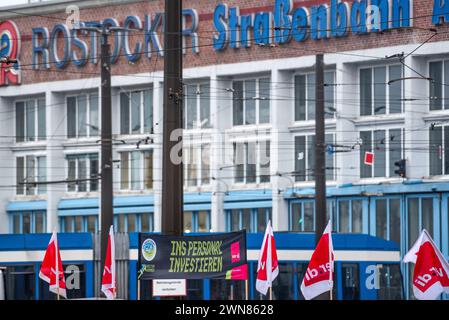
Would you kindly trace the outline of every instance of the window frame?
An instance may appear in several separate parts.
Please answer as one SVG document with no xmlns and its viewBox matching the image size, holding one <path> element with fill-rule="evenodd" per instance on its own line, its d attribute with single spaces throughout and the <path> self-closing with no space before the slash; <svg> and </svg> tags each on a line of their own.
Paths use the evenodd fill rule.
<svg viewBox="0 0 449 320">
<path fill-rule="evenodd" d="M 184 210 L 183 214 L 185 215 L 187 213 L 191 214 L 192 218 L 191 227 L 192 227 L 190 231 L 186 231 L 185 226 L 184 224 L 183 228 L 183 232 L 188 234 L 189 233 L 198 233 L 202 231 L 199 231 L 199 214 L 202 212 L 206 212 L 206 229 L 208 229 L 209 230 L 204 232 L 210 232 L 211 228 L 211 211 L 210 209 L 208 210 Z"/>
<path fill-rule="evenodd" d="M 46 210 L 33 210 L 31 211 L 24 211 L 12 212 L 8 212 L 9 224 L 9 228 L 10 234 L 42 234 L 47 232 L 47 221 Z M 30 233 L 24 233 L 23 226 L 23 218 L 26 214 L 30 219 Z M 36 220 L 38 215 L 43 215 L 42 226 L 42 231 L 38 232 L 36 230 Z M 16 233 L 14 229 L 14 218 L 19 216 L 19 233 Z"/>
<path fill-rule="evenodd" d="M 440 85 L 441 87 L 441 95 L 442 93 L 441 102 L 441 109 L 436 109 L 432 110 L 431 107 L 431 85 L 432 85 L 430 81 L 428 81 L 427 86 L 427 92 L 429 96 L 428 111 L 429 113 L 447 110 L 449 110 L 449 102 L 447 102 L 447 108 L 445 107 L 446 99 L 449 99 L 449 96 L 447 97 L 446 98 L 446 93 L 449 95 L 449 89 L 444 90 L 446 87 L 444 85 L 449 79 L 446 79 L 445 74 L 445 67 L 446 63 L 449 63 L 449 59 L 437 58 L 427 59 L 427 63 L 426 65 L 428 73 L 430 79 L 430 65 L 431 63 L 440 62 L 442 63 L 442 80 Z M 447 90 L 448 92 L 444 92 Z M 448 74 L 449 77 L 449 72 Z M 449 71 L 449 67 L 448 70 Z"/>
<path fill-rule="evenodd" d="M 66 126 L 66 138 L 69 140 L 83 139 L 88 138 L 99 137 L 101 134 L 101 107 L 100 94 L 93 92 L 65 95 L 66 114 L 69 114 L 68 107 L 68 98 L 75 98 L 76 102 L 75 111 L 75 136 L 70 136 L 69 131 L 69 121 L 71 121 L 70 117 L 67 117 Z M 79 136 L 79 122 L 78 124 L 79 116 L 79 98 L 86 95 L 86 125 L 85 123 L 86 131 L 86 136 Z M 92 97 L 97 96 L 97 104 L 98 124 L 92 124 L 90 119 L 91 115 L 91 105 Z M 90 126 L 97 126 L 98 129 L 96 134 L 92 133 L 93 128 Z"/>
<path fill-rule="evenodd" d="M 260 209 L 265 210 L 265 218 L 267 223 L 272 217 L 272 207 L 256 207 L 252 208 L 239 208 L 227 209 L 225 210 L 226 224 L 226 228 L 227 232 L 230 232 L 242 230 L 243 226 L 243 218 L 244 210 L 249 210 L 250 220 L 250 226 L 249 230 L 245 230 L 249 233 L 261 233 L 265 232 L 265 229 L 260 232 L 258 230 L 259 221 L 259 216 L 258 214 Z M 239 212 L 238 213 L 239 218 L 239 223 L 238 230 L 233 230 L 232 220 L 232 216 L 235 211 Z"/>
<path fill-rule="evenodd" d="M 211 90 L 209 81 L 202 81 L 196 82 L 186 83 L 183 88 L 185 97 L 183 105 L 184 111 L 183 122 L 183 126 L 184 130 L 195 130 L 212 129 L 211 112 Z M 193 120 L 192 127 L 188 126 L 188 112 L 187 103 L 189 98 L 187 87 L 195 87 L 195 97 L 190 97 L 191 100 L 195 99 L 196 107 L 196 119 Z M 201 101 L 207 101 L 208 105 L 209 117 L 206 125 L 201 126 L 202 121 L 202 117 L 201 110 L 202 112 Z M 208 86 L 207 96 L 203 99 L 201 90 L 201 86 Z"/>
<path fill-rule="evenodd" d="M 88 152 L 90 153 L 68 154 L 65 155 L 67 180 L 70 178 L 70 163 L 71 159 L 76 161 L 75 170 L 75 180 L 86 179 L 94 179 L 91 175 L 91 162 L 96 154 L 96 158 L 98 165 L 98 171 L 97 175 L 101 174 L 100 173 L 100 157 L 99 153 L 95 152 Z M 80 192 L 81 193 L 100 192 L 100 185 L 99 180 L 85 180 L 86 186 L 86 191 L 79 191 L 79 183 L 73 183 L 75 190 L 70 190 L 72 183 L 67 183 L 66 192 L 71 194 Z M 79 164 L 80 160 L 86 160 L 86 178 L 79 178 Z M 92 190 L 92 185 L 96 184 L 96 190 Z"/>
<path fill-rule="evenodd" d="M 120 135 L 124 136 L 137 135 L 154 134 L 155 121 L 154 116 L 154 91 L 153 84 L 149 87 L 130 89 L 124 89 L 120 90 L 118 97 L 119 97 L 119 131 Z M 132 115 L 132 99 L 131 95 L 134 93 L 139 93 L 140 95 L 139 115 L 140 119 L 140 128 L 138 133 L 134 133 L 132 126 L 133 122 Z M 122 102 L 121 104 L 122 95 L 126 96 L 128 100 L 128 132 L 124 132 L 124 128 L 122 128 Z M 151 119 L 149 122 L 150 127 L 148 128 L 145 127 L 145 93 L 147 90 L 150 94 L 150 100 Z"/>
<path fill-rule="evenodd" d="M 27 178 L 28 164 L 27 158 L 32 158 L 34 162 L 34 166 L 33 170 L 34 174 L 33 178 L 33 182 L 42 182 L 46 180 L 47 176 L 47 155 L 40 153 L 34 154 L 24 154 L 16 155 L 14 164 L 16 168 L 15 175 L 16 186 L 15 191 L 15 196 L 29 196 L 44 195 L 48 192 L 45 184 L 37 184 L 31 187 L 33 191 L 28 194 L 27 185 L 23 184 L 20 188 L 18 178 L 19 168 L 17 167 L 18 159 L 21 158 L 23 159 L 23 167 L 22 174 L 25 182 Z M 45 176 L 40 171 L 39 160 L 45 159 L 45 165 L 44 169 Z M 22 189 L 22 193 L 19 193 L 19 189 Z M 42 177 L 45 180 L 41 181 Z"/>
<path fill-rule="evenodd" d="M 233 184 L 237 185 L 248 184 L 256 184 L 271 183 L 271 139 L 265 139 L 263 140 L 257 140 L 233 141 L 232 144 L 234 168 L 233 173 Z M 255 168 L 255 181 L 248 181 L 248 177 L 247 173 L 248 169 L 248 165 L 252 165 L 248 161 L 248 153 L 250 143 L 255 145 L 254 151 L 254 155 L 256 159 Z M 261 161 L 262 143 L 269 147 L 265 149 L 269 152 L 268 160 L 268 164 L 262 164 Z M 243 156 L 242 163 L 237 163 L 237 145 L 243 145 Z M 237 175 L 238 165 L 243 165 L 243 172 L 241 175 L 243 178 L 241 182 L 236 180 L 241 177 Z M 262 169 L 267 170 L 269 175 L 265 174 L 264 173 L 263 177 L 269 177 L 267 181 L 262 181 L 262 177 L 261 173 Z"/>
<path fill-rule="evenodd" d="M 209 186 L 211 183 L 212 171 L 211 162 L 212 142 L 191 143 L 187 142 L 187 143 L 183 145 L 183 151 L 184 175 L 185 179 L 184 183 L 184 187 L 189 188 L 203 186 Z M 204 173 L 203 167 L 205 163 L 203 161 L 203 150 L 207 147 L 209 148 L 209 152 L 208 163 L 209 167 L 208 174 Z M 195 171 L 195 177 L 193 178 L 189 178 L 190 169 L 191 170 Z M 192 157 L 191 151 L 193 150 L 194 156 Z M 208 152 L 204 152 L 205 155 Z M 192 179 L 194 180 L 192 183 Z"/>
<path fill-rule="evenodd" d="M 15 118 L 14 125 L 14 131 L 16 135 L 14 143 L 18 144 L 47 141 L 46 132 L 46 120 L 47 108 L 45 96 L 42 97 L 37 97 L 26 99 L 18 99 L 13 102 L 14 108 L 14 114 Z M 27 119 L 27 103 L 32 101 L 34 104 L 34 131 L 32 140 L 28 140 Z M 18 134 L 18 116 L 17 107 L 18 103 L 23 103 L 24 110 L 23 111 L 23 137 L 19 136 Z M 44 123 L 42 126 L 39 120 L 39 114 L 40 106 L 39 102 L 43 102 L 42 109 L 44 113 Z M 44 136 L 41 136 L 39 132 L 39 128 L 42 128 L 44 132 Z M 17 140 L 21 137 L 22 141 Z"/>
<path fill-rule="evenodd" d="M 119 178 L 120 176 L 120 191 L 127 192 L 146 191 L 150 191 L 154 189 L 154 148 L 144 148 L 137 150 L 134 149 L 130 150 L 124 150 L 118 151 L 121 161 L 124 153 L 128 153 L 127 184 L 126 188 L 123 187 L 124 180 L 122 168 L 123 163 L 120 163 Z M 138 165 L 137 170 L 139 174 L 139 179 L 133 183 L 138 184 L 138 188 L 133 188 L 133 184 L 132 175 L 133 169 L 137 169 L 132 166 L 132 153 L 135 152 L 139 154 Z M 146 179 L 146 174 L 148 169 L 151 169 L 151 175 L 152 179 L 151 184 L 151 188 L 147 188 Z M 150 153 L 152 158 L 151 164 L 151 168 L 146 168 L 145 153 Z"/>
</svg>

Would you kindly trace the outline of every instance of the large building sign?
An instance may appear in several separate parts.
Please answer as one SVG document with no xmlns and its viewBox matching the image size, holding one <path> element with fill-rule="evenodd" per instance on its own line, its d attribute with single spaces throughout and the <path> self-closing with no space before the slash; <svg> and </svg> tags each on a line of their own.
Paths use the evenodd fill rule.
<svg viewBox="0 0 449 320">
<path fill-rule="evenodd" d="M 4 21 L 0 23 L 0 57 L 8 57 L 12 59 L 18 59 L 20 51 L 20 44 L 21 40 L 19 31 L 15 23 L 11 21 Z M 3 86 L 12 84 L 16 85 L 21 83 L 21 75 L 20 71 L 16 66 L 12 66 L 8 64 L 2 63 L 0 65 L 0 86 Z"/>
</svg>

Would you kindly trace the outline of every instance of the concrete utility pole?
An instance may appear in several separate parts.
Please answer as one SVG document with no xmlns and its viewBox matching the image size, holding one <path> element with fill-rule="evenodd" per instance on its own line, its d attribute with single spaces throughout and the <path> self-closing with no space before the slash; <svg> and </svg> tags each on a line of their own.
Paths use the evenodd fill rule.
<svg viewBox="0 0 449 320">
<path fill-rule="evenodd" d="M 178 148 L 182 146 L 183 93 L 182 74 L 182 0 L 165 0 L 164 63 L 164 91 L 163 114 L 163 141 L 162 190 L 162 233 L 166 235 L 183 235 L 183 174 L 182 149 Z M 177 159 L 171 159 L 171 152 L 175 158 L 176 156 L 181 157 L 181 161 L 174 162 Z M 179 149 L 179 153 L 174 151 Z"/>
</svg>

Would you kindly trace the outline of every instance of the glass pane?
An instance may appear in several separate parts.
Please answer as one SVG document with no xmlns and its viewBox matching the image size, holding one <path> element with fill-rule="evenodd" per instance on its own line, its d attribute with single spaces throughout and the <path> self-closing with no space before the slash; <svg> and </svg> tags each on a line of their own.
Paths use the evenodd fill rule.
<svg viewBox="0 0 449 320">
<path fill-rule="evenodd" d="M 231 231 L 237 231 L 241 229 L 240 226 L 240 210 L 234 209 L 232 210 L 231 211 Z"/>
<path fill-rule="evenodd" d="M 210 230 L 208 220 L 209 222 L 209 212 L 207 211 L 201 211 L 199 212 L 198 213 L 198 232 L 209 232 Z"/>
<path fill-rule="evenodd" d="M 123 92 L 120 95 L 120 133 L 123 134 L 129 134 L 129 128 L 130 124 L 129 123 L 130 119 L 129 102 L 129 93 Z"/>
<path fill-rule="evenodd" d="M 297 75 L 299 76 L 295 76 L 295 121 L 307 120 L 306 119 L 306 79 L 305 75 Z"/>
<path fill-rule="evenodd" d="M 443 132 L 444 130 L 444 173 L 442 173 L 446 175 L 449 174 L 449 127 L 447 126 L 445 126 Z"/>
<path fill-rule="evenodd" d="M 255 183 L 256 181 L 256 166 L 257 162 L 256 155 L 256 143 L 252 142 L 250 143 L 245 144 L 247 149 L 247 156 L 246 177 L 246 182 L 249 183 Z"/>
<path fill-rule="evenodd" d="M 126 228 L 125 219 L 125 215 L 123 214 L 119 214 L 121 215 L 118 215 L 119 226 L 118 231 L 122 233 L 127 231 Z"/>
<path fill-rule="evenodd" d="M 394 163 L 402 159 L 402 138 L 401 129 L 391 129 L 389 132 L 389 138 L 388 136 L 389 144 L 389 173 L 390 177 L 393 177 L 397 175 L 393 172 L 396 170 Z"/>
<path fill-rule="evenodd" d="M 376 236 L 385 239 L 387 239 L 387 202 L 386 198 L 381 200 L 376 200 Z"/>
<path fill-rule="evenodd" d="M 127 223 L 128 225 L 127 232 L 136 232 L 136 215 L 134 214 L 127 214 Z"/>
<path fill-rule="evenodd" d="M 267 225 L 266 210 L 265 208 L 261 208 L 257 209 L 257 232 L 260 233 L 264 233 Z"/>
<path fill-rule="evenodd" d="M 295 139 L 295 181 L 305 181 L 306 167 L 306 159 L 305 152 L 306 154 L 305 136 L 296 136 Z"/>
<path fill-rule="evenodd" d="M 291 207 L 291 225 L 290 229 L 293 231 L 302 231 L 302 207 L 301 203 L 293 203 Z"/>
<path fill-rule="evenodd" d="M 268 78 L 264 78 L 259 80 L 259 98 L 260 96 L 259 105 L 259 123 L 269 123 L 270 121 L 270 79 Z"/>
<path fill-rule="evenodd" d="M 75 232 L 81 232 L 85 231 L 83 229 L 83 217 L 81 216 L 76 216 L 75 219 Z"/>
<path fill-rule="evenodd" d="M 127 152 L 123 152 L 119 154 L 121 158 L 120 162 L 121 182 L 121 189 L 126 191 L 129 187 L 129 153 Z"/>
<path fill-rule="evenodd" d="M 27 234 L 31 233 L 31 217 L 29 213 L 22 215 L 22 232 L 23 234 Z"/>
<path fill-rule="evenodd" d="M 35 139 L 35 135 L 36 115 L 36 111 L 35 100 L 31 100 L 26 102 L 26 133 L 27 141 L 34 141 Z"/>
<path fill-rule="evenodd" d="M 431 127 L 429 130 L 429 162 L 430 160 L 429 167 L 430 175 L 442 175 L 442 152 L 443 148 L 442 143 L 442 127 Z"/>
<path fill-rule="evenodd" d="M 390 213 L 390 229 L 389 240 L 396 242 L 400 249 L 400 232 L 401 228 L 400 209 L 400 200 L 398 199 L 392 199 L 388 202 L 390 202 Z"/>
<path fill-rule="evenodd" d="M 338 202 L 339 216 L 339 232 L 344 233 L 348 233 L 350 232 L 349 225 L 349 201 L 344 200 L 346 201 L 340 201 Z"/>
<path fill-rule="evenodd" d="M 409 248 L 414 244 L 417 239 L 420 232 L 419 219 L 419 199 L 417 198 L 409 198 L 408 201 L 408 248 Z"/>
<path fill-rule="evenodd" d="M 141 168 L 140 158 L 141 153 L 138 151 L 133 151 L 135 152 L 131 152 L 131 189 L 134 190 L 139 190 L 141 185 L 140 180 L 141 180 L 140 176 Z"/>
<path fill-rule="evenodd" d="M 35 225 L 34 232 L 37 233 L 44 233 L 45 231 L 44 226 L 45 226 L 44 222 L 45 218 L 45 212 L 43 213 L 36 212 L 34 215 L 35 223 L 34 221 Z"/>
<path fill-rule="evenodd" d="M 375 155 L 374 162 L 374 177 L 386 177 L 386 139 L 385 134 L 386 134 L 385 130 L 377 130 L 373 132 L 374 136 L 374 151 Z"/>
<path fill-rule="evenodd" d="M 443 71 L 443 61 L 438 61 L 436 62 L 430 62 L 429 67 L 429 75 L 432 80 L 429 84 L 430 91 L 429 94 L 429 100 L 430 98 L 429 104 L 430 110 L 442 110 L 442 89 L 443 77 L 442 79 Z"/>
<path fill-rule="evenodd" d="M 307 167 L 307 177 L 309 181 L 314 181 L 315 179 L 315 171 L 314 173 L 315 165 L 315 144 L 316 144 L 315 140 L 315 136 L 311 136 L 307 136 L 307 162 L 308 160 Z"/>
<path fill-rule="evenodd" d="M 378 67 L 374 69 L 374 114 L 386 114 L 386 67 Z"/>
<path fill-rule="evenodd" d="M 422 228 L 427 230 L 432 237 L 433 237 L 433 231 L 434 227 L 433 218 L 433 198 L 422 198 Z"/>
<path fill-rule="evenodd" d="M 273 299 L 280 300 L 294 300 L 294 288 L 295 284 L 294 279 L 294 267 L 293 263 L 279 263 L 279 275 L 273 283 Z"/>
<path fill-rule="evenodd" d="M 78 191 L 81 192 L 86 192 L 87 190 L 87 181 L 84 179 L 87 179 L 87 161 L 86 157 L 83 156 L 78 159 L 78 179 L 81 181 L 78 181 Z"/>
<path fill-rule="evenodd" d="M 153 127 L 153 90 L 146 90 L 143 92 L 144 98 L 144 132 L 148 133 L 152 133 L 154 132 Z"/>
<path fill-rule="evenodd" d="M 449 109 L 449 86 L 445 85 L 444 86 L 444 107 L 445 109 Z M 447 83 L 449 80 L 449 62 L 447 59 L 444 63 L 444 84 L 448 84 Z"/>
<path fill-rule="evenodd" d="M 91 215 L 87 217 L 87 232 L 91 233 L 95 233 L 97 231 L 96 228 L 97 216 L 93 215 Z"/>
<path fill-rule="evenodd" d="M 99 132 L 99 123 L 100 125 L 99 116 L 99 104 L 98 95 L 90 95 L 89 98 L 90 99 L 89 104 L 90 104 L 89 109 L 89 126 L 90 136 L 98 136 Z"/>
<path fill-rule="evenodd" d="M 359 285 L 360 287 L 359 278 L 358 265 L 354 264 L 343 264 L 341 268 L 343 281 L 342 285 L 343 289 L 343 300 L 360 300 L 360 290 Z"/>
<path fill-rule="evenodd" d="M 24 183 L 25 176 L 24 171 L 24 157 L 17 157 L 16 160 L 16 185 L 17 183 L 16 192 L 19 196 L 20 195 L 24 194 L 25 186 L 23 183 Z"/>
<path fill-rule="evenodd" d="M 304 202 L 304 230 L 302 231 L 309 232 L 313 232 L 314 230 L 314 202 L 309 202 L 311 201 L 307 202 Z"/>
<path fill-rule="evenodd" d="M 38 182 L 46 182 L 46 157 L 39 157 L 37 158 L 38 166 L 38 175 L 37 173 L 38 178 Z M 40 184 L 37 186 L 38 190 L 38 194 L 45 194 L 46 190 L 46 185 L 44 184 Z"/>
<path fill-rule="evenodd" d="M 210 180 L 210 145 L 208 144 L 204 144 L 202 145 L 201 146 L 201 166 L 202 164 L 201 173 L 201 178 L 202 184 L 209 184 Z"/>
<path fill-rule="evenodd" d="M 28 184 L 26 186 L 26 194 L 29 195 L 34 195 L 36 187 L 32 183 L 36 181 L 36 175 L 35 171 L 36 165 L 36 158 L 33 156 L 27 156 L 26 159 L 26 175 L 25 179 Z"/>
<path fill-rule="evenodd" d="M 233 124 L 234 126 L 243 124 L 243 82 L 241 81 L 236 81 L 234 82 L 233 83 Z"/>
<path fill-rule="evenodd" d="M 325 112 L 325 118 L 333 118 L 333 114 L 335 114 L 331 111 L 335 108 L 334 105 L 334 100 L 335 84 L 334 86 L 335 72 L 333 71 L 331 72 L 325 72 L 324 75 L 324 81 L 325 85 L 324 90 L 324 96 L 325 102 L 324 100 Z"/>
<path fill-rule="evenodd" d="M 210 128 L 211 126 L 210 111 L 210 93 L 209 84 L 201 84 L 200 87 L 200 114 L 201 128 Z"/>
<path fill-rule="evenodd" d="M 46 106 L 45 99 L 39 99 L 38 102 L 38 140 L 46 140 Z"/>
<path fill-rule="evenodd" d="M 243 182 L 244 174 L 244 148 L 245 144 L 241 143 L 234 143 L 234 155 L 235 173 L 234 171 L 235 182 Z"/>
<path fill-rule="evenodd" d="M 145 214 L 141 214 L 141 232 L 149 232 L 153 230 L 150 230 L 150 213 L 143 213 Z"/>
<path fill-rule="evenodd" d="M 70 181 L 68 184 L 68 190 L 69 192 L 76 191 L 76 182 L 74 181 L 76 178 L 76 158 L 72 157 L 67 157 L 68 165 L 68 180 Z"/>
<path fill-rule="evenodd" d="M 153 188 L 153 152 L 151 151 L 148 151 L 144 152 L 144 161 L 145 171 L 144 175 L 145 183 L 145 187 L 148 191 L 149 190 Z"/>
<path fill-rule="evenodd" d="M 314 120 L 315 118 L 315 89 L 316 91 L 315 84 L 315 75 L 316 74 L 312 73 L 307 75 L 307 111 L 308 117 L 307 115 L 307 120 Z"/>
<path fill-rule="evenodd" d="M 372 152 L 372 148 L 371 133 L 370 131 L 361 131 L 360 133 L 360 137 L 362 141 L 362 144 L 360 148 L 360 177 L 363 178 L 368 178 L 372 177 L 372 166 L 370 165 L 365 164 L 365 153 L 368 152 Z"/>
<path fill-rule="evenodd" d="M 83 137 L 87 136 L 87 96 L 83 95 L 78 97 L 78 137 Z"/>
<path fill-rule="evenodd" d="M 89 156 L 90 160 L 90 177 L 91 179 L 95 179 L 98 178 L 99 169 L 99 165 L 98 154 L 92 154 Z M 91 180 L 90 183 L 90 191 L 98 191 L 98 180 Z"/>
<path fill-rule="evenodd" d="M 67 134 L 68 138 L 75 138 L 76 136 L 76 97 L 67 97 Z"/>
<path fill-rule="evenodd" d="M 244 281 L 235 280 L 217 279 L 211 279 L 210 282 L 211 289 L 210 292 L 212 300 L 245 300 L 245 285 Z"/>
<path fill-rule="evenodd" d="M 355 233 L 361 233 L 362 231 L 362 213 L 363 209 L 362 200 L 353 200 L 352 203 L 352 232 Z"/>
<path fill-rule="evenodd" d="M 73 224 L 74 220 L 74 217 L 67 216 L 69 217 L 64 217 L 64 228 L 65 232 L 74 232 Z"/>
<path fill-rule="evenodd" d="M 16 142 L 23 142 L 25 137 L 25 106 L 24 102 L 17 102 L 16 105 Z"/>
<path fill-rule="evenodd" d="M 259 174 L 261 183 L 268 182 L 270 181 L 270 141 L 262 141 L 260 142 L 259 143 L 259 156 L 260 170 Z"/>
<path fill-rule="evenodd" d="M 189 149 L 188 153 L 189 157 L 187 176 L 187 185 L 190 186 L 196 186 L 198 181 L 197 182 L 198 166 L 197 152 L 198 150 L 193 146 L 191 146 L 187 149 Z"/>
<path fill-rule="evenodd" d="M 197 96 L 197 86 L 195 85 L 188 85 L 187 88 L 187 94 L 186 99 L 185 97 L 187 107 L 186 108 L 186 116 L 187 124 L 186 129 L 190 129 L 197 128 L 198 125 L 197 120 L 198 122 L 197 107 L 197 99 L 199 99 L 199 96 Z"/>
<path fill-rule="evenodd" d="M 372 69 L 360 69 L 360 116 L 367 115 L 372 115 Z"/>
<path fill-rule="evenodd" d="M 245 123 L 246 125 L 251 124 L 255 124 L 256 122 L 256 107 L 254 98 L 256 97 L 256 81 L 254 80 L 248 80 L 246 81 L 245 82 L 245 92 L 244 90 L 245 98 L 244 100 L 245 104 Z"/>
<path fill-rule="evenodd" d="M 21 232 L 20 215 L 16 214 L 12 216 L 13 218 L 13 230 L 14 234 L 20 234 Z"/>
<path fill-rule="evenodd" d="M 133 134 L 139 134 L 141 131 L 141 113 L 140 115 L 141 109 L 141 91 L 136 91 L 138 92 L 132 92 L 131 95 L 131 130 Z"/>
<path fill-rule="evenodd" d="M 395 81 L 388 85 L 389 95 L 389 113 L 402 113 L 402 100 L 401 102 L 402 94 L 402 86 L 403 80 L 399 81 Z M 399 79 L 402 77 L 402 66 L 389 66 L 389 81 Z"/>
<path fill-rule="evenodd" d="M 243 209 L 242 212 L 242 229 L 246 229 L 247 232 L 253 232 L 252 228 L 251 227 L 251 210 L 249 209 Z"/>
<path fill-rule="evenodd" d="M 335 179 L 335 174 L 334 176 L 335 168 L 334 170 L 335 164 L 334 166 L 335 157 L 335 153 L 331 153 L 327 152 L 325 154 L 326 177 L 326 179 L 331 181 Z M 332 134 L 326 134 L 325 137 L 325 142 L 326 146 L 333 145 L 334 143 L 334 135 Z"/>
<path fill-rule="evenodd" d="M 193 216 L 192 212 L 184 212 L 184 232 L 187 233 L 193 232 L 195 231 L 193 228 Z"/>
</svg>

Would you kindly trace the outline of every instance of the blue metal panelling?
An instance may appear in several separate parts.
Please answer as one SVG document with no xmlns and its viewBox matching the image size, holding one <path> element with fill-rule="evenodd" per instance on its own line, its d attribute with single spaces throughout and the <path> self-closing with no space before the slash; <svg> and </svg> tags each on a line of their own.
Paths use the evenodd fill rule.
<svg viewBox="0 0 449 320">
<path fill-rule="evenodd" d="M 58 210 L 58 216 L 77 216 L 92 215 L 96 215 L 99 213 L 99 209 L 97 208 L 77 208 L 73 209 L 63 210 Z"/>
<path fill-rule="evenodd" d="M 273 201 L 270 200 L 266 201 L 255 201 L 235 202 L 225 202 L 224 205 L 224 209 L 237 209 L 258 208 L 271 208 L 272 206 L 272 202 Z"/>
<path fill-rule="evenodd" d="M 224 198 L 225 204 L 226 202 L 241 201 L 252 201 L 271 200 L 272 198 L 272 194 L 271 190 L 268 190 L 261 189 L 257 190 L 247 190 L 231 191 L 226 194 Z"/>
<path fill-rule="evenodd" d="M 15 234 L 5 234 L 0 236 L 0 251 L 36 250 L 45 250 L 47 247 L 51 237 L 51 234 L 27 234 L 23 235 Z M 57 236 L 60 249 L 92 249 L 92 235 L 89 233 L 58 233 Z"/>
<path fill-rule="evenodd" d="M 209 203 L 197 203 L 195 204 L 184 204 L 183 209 L 184 207 L 184 211 L 196 211 L 211 210 L 211 204 Z"/>
<path fill-rule="evenodd" d="M 31 211 L 46 210 L 47 206 L 47 202 L 43 200 L 39 200 L 41 201 L 17 201 L 9 202 L 7 206 L 7 212 L 24 211 Z"/>
</svg>

